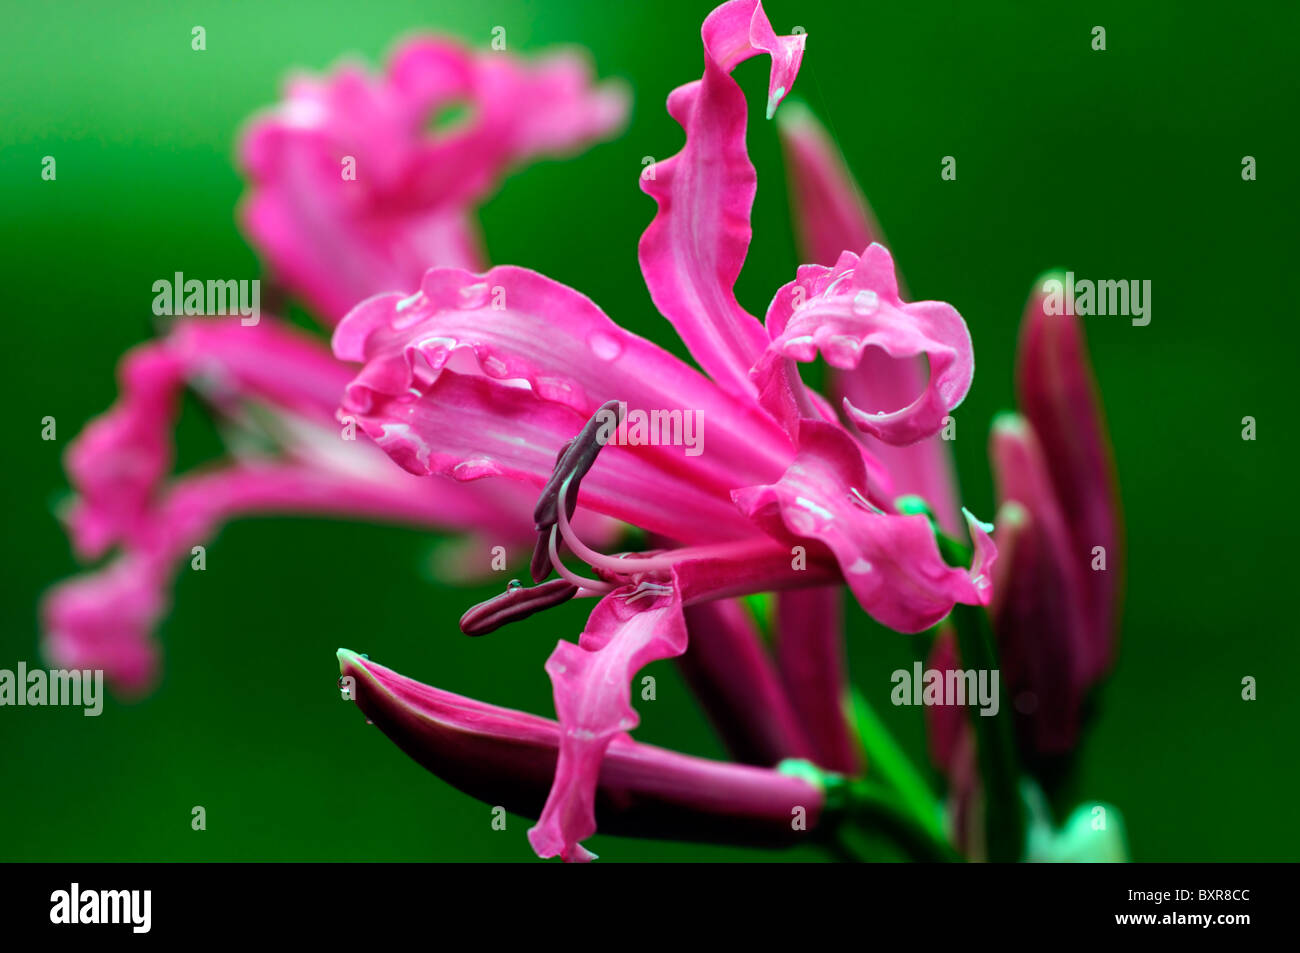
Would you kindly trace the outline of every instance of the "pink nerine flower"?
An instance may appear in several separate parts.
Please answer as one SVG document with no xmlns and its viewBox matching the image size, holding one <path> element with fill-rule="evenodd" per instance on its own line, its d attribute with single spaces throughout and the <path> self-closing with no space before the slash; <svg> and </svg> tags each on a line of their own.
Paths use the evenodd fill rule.
<svg viewBox="0 0 1300 953">
<path fill-rule="evenodd" d="M 264 315 L 258 324 L 208 316 L 179 320 L 162 337 L 133 348 L 119 365 L 120 398 L 110 410 L 91 422 L 69 447 L 64 461 L 76 495 L 64 517 L 77 554 L 88 561 L 118 550 L 106 568 L 62 583 L 47 593 L 41 611 L 45 650 L 55 664 L 103 669 L 115 690 L 136 695 L 149 689 L 159 674 L 152 631 L 167 609 L 172 576 L 226 521 L 246 515 L 309 514 L 392 522 L 472 533 L 474 551 L 527 545 L 531 494 L 522 487 L 482 487 L 416 479 L 396 469 L 355 425 L 335 420 L 338 401 L 354 371 L 334 358 L 323 341 Z M 287 102 L 252 125 L 240 150 L 255 182 L 243 212 L 252 239 L 290 291 L 311 300 L 328 326 L 367 293 L 418 277 L 428 265 L 479 263 L 477 246 L 471 247 L 473 205 L 493 187 L 507 167 L 535 155 L 570 150 L 619 126 L 627 108 L 619 87 L 592 87 L 583 61 L 567 54 L 527 64 L 501 53 L 474 54 L 444 40 L 412 40 L 395 55 L 385 78 L 373 80 L 351 66 L 321 80 L 294 81 Z M 173 476 L 172 432 L 185 389 L 196 390 L 225 425 L 231 456 L 184 475 Z M 431 116 L 456 101 L 473 110 L 464 124 L 444 133 L 426 129 Z M 449 574 L 473 571 L 448 559 L 441 568 Z M 588 531 L 603 534 L 608 525 L 588 524 Z M 357 162 L 348 177 L 343 157 Z"/>
<path fill-rule="evenodd" d="M 686 146 L 641 182 L 660 208 L 640 243 L 640 264 L 651 295 L 709 377 L 616 324 L 581 293 L 525 269 L 501 266 L 479 275 L 458 269 L 431 269 L 415 294 L 382 294 L 355 308 L 335 330 L 335 354 L 365 366 L 346 390 L 343 407 L 391 457 L 412 473 L 505 478 L 542 490 L 533 518 L 539 537 L 532 568 L 535 583 L 554 569 L 578 597 L 601 597 L 577 644 L 561 641 L 548 662 L 561 731 L 553 785 L 530 839 L 540 855 L 586 859 L 580 841 L 595 831 L 595 804 L 603 762 L 613 741 L 637 725 L 628 683 L 642 665 L 685 652 L 690 638 L 685 610 L 733 596 L 846 582 L 862 607 L 882 623 L 909 633 L 929 628 L 957 603 L 987 605 L 995 550 L 986 528 L 967 515 L 975 552 L 969 568 L 948 566 L 927 517 L 899 513 L 890 473 L 856 436 L 859 431 L 894 446 L 933 436 L 970 387 L 973 364 L 969 335 L 957 311 L 939 302 L 906 303 L 900 296 L 890 255 L 880 244 L 843 252 L 831 266 L 806 266 L 773 299 L 765 326 L 741 307 L 732 290 L 748 249 L 756 177 L 745 147 L 746 100 L 729 71 L 754 55 L 770 55 L 769 114 L 790 90 L 801 62 L 804 36 L 777 37 L 757 0 L 732 0 L 713 11 L 703 25 L 705 75 L 671 93 L 667 108 L 686 130 Z M 822 354 L 835 367 L 851 372 L 872 348 L 909 363 L 924 355 L 933 372 L 900 406 L 843 404 L 851 429 L 799 377 L 796 365 Z M 697 455 L 623 439 L 628 422 L 610 423 L 623 409 L 697 415 L 707 424 L 707 450 Z M 570 522 L 575 505 L 632 523 L 664 542 L 653 552 L 608 556 L 589 548 Z M 468 617 L 469 628 L 549 604 L 564 590 L 560 582 L 534 596 L 512 592 Z M 596 578 L 576 574 L 559 559 L 561 544 L 593 569 Z M 833 753 L 838 744 L 822 736 L 807 743 Z"/>
<path fill-rule="evenodd" d="M 412 285 L 431 264 L 481 269 L 485 265 L 474 212 L 510 168 L 542 156 L 569 153 L 613 134 L 625 123 L 629 95 L 620 83 L 593 84 L 585 59 L 567 52 L 528 62 L 496 51 L 471 51 L 448 39 L 419 36 L 395 49 L 383 74 L 371 77 L 360 65 L 346 65 L 323 77 L 297 76 L 287 84 L 285 100 L 250 124 L 241 142 L 240 159 L 251 185 L 240 212 L 240 222 L 276 277 L 304 297 L 330 326 L 360 300 L 379 292 Z"/>
</svg>

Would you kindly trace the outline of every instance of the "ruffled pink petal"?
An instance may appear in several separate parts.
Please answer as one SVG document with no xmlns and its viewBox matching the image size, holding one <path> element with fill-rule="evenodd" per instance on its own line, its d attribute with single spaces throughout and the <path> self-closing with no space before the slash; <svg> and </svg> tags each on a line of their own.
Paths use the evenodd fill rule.
<svg viewBox="0 0 1300 953">
<path fill-rule="evenodd" d="M 733 495 L 741 509 L 775 535 L 820 541 L 834 554 L 845 580 L 866 612 L 882 624 L 903 632 L 919 632 L 934 625 L 950 612 L 955 603 L 987 605 L 991 594 L 989 574 L 997 552 L 985 529 L 967 513 L 975 550 L 970 570 L 947 566 L 940 555 L 932 527 L 923 515 L 905 516 L 875 511 L 861 493 L 867 477 L 860 450 L 844 431 L 832 425 L 806 420 L 800 426 L 800 454 L 777 484 L 739 489 Z"/>
<path fill-rule="evenodd" d="M 102 669 L 108 682 L 120 696 L 137 697 L 148 692 L 157 680 L 159 651 L 151 631 L 168 607 L 169 570 L 151 556 L 134 554 L 119 558 L 105 569 L 70 579 L 52 588 L 45 596 L 40 609 L 44 654 L 53 666 L 70 669 Z"/>
<path fill-rule="evenodd" d="M 1109 438 L 1083 337 L 1074 314 L 1048 314 L 1041 280 L 1029 301 L 1022 325 L 1017 360 L 1018 404 L 1040 442 L 1055 494 L 1065 514 L 1071 541 L 1071 561 L 1081 576 L 1085 591 L 1084 610 L 1089 616 L 1089 649 L 1087 668 L 1092 679 L 1106 672 L 1113 656 L 1123 574 L 1123 527 L 1117 483 Z M 1096 546 L 1105 549 L 1106 570 L 1092 570 Z"/>
<path fill-rule="evenodd" d="M 63 458 L 68 476 L 79 496 L 64 516 L 77 553 L 87 559 L 97 558 L 132 529 L 146 510 L 158 484 L 172 468 L 173 448 L 171 437 L 186 370 L 184 359 L 162 342 L 148 342 L 129 351 L 120 362 L 118 373 L 121 396 L 112 409 L 91 421 L 69 446 Z"/>
<path fill-rule="evenodd" d="M 554 783 L 536 826 L 529 831 L 529 840 L 540 857 L 560 856 L 567 861 L 587 861 L 593 857 L 579 842 L 596 831 L 595 798 L 602 761 L 612 740 L 636 727 L 640 718 L 631 704 L 631 678 L 649 662 L 681 655 L 687 648 L 688 637 L 680 599 L 674 585 L 648 590 L 632 585 L 614 591 L 599 602 L 577 644 L 561 640 L 545 665 L 553 684 L 556 709 L 562 732 Z"/>
<path fill-rule="evenodd" d="M 1016 722 L 1024 750 L 1040 754 L 1062 754 L 1072 749 L 1077 741 L 1083 698 L 1094 670 L 1084 583 L 1080 561 L 1073 557 L 1067 518 L 1054 493 L 1042 449 L 1030 425 L 1020 417 L 1007 414 L 995 421 L 989 450 L 1002 502 L 997 537 L 1001 559 L 995 578 L 995 595 L 989 610 L 997 636 L 1001 666 L 1017 715 Z"/>
<path fill-rule="evenodd" d="M 500 266 L 480 275 L 454 269 L 430 269 L 416 294 L 375 296 L 352 311 L 334 332 L 334 350 L 339 359 L 366 364 L 346 391 L 344 410 L 368 414 L 377 397 L 418 397 L 447 366 L 480 373 L 495 380 L 526 383 L 538 397 L 570 407 L 587 418 L 609 399 L 622 400 L 630 411 L 677 413 L 698 422 L 699 445 L 690 457 L 683 446 L 640 448 L 647 454 L 665 458 L 664 466 L 690 466 L 692 479 L 721 493 L 738 484 L 775 478 L 788 460 L 793 446 L 777 426 L 752 403 L 728 395 L 694 369 L 656 345 L 616 325 L 585 295 L 528 269 Z"/>
<path fill-rule="evenodd" d="M 802 57 L 806 36 L 777 37 L 757 0 L 732 0 L 719 6 L 705 19 L 702 32 L 706 67 L 702 79 L 679 87 L 669 97 L 668 110 L 686 131 L 686 144 L 679 154 L 653 164 L 653 179 L 643 175 L 640 187 L 658 202 L 658 213 L 640 241 L 639 252 L 642 271 L 656 307 L 670 320 L 697 361 L 721 386 L 738 395 L 755 392 L 747 373 L 767 345 L 760 323 L 738 304 L 733 290 L 747 253 L 751 235 L 750 213 L 756 191 L 756 175 L 745 145 L 746 104 L 743 92 L 729 74 L 738 64 L 760 53 L 771 54 L 768 116 L 793 85 Z"/>
<path fill-rule="evenodd" d="M 903 303 L 899 297 L 892 258 L 883 246 L 871 244 L 861 256 L 845 251 L 834 266 L 805 265 L 800 268 L 796 280 L 779 289 L 769 309 L 766 322 L 773 341 L 753 371 L 761 392 L 767 393 L 779 365 L 786 360 L 810 362 L 820 353 L 833 368 L 856 371 L 866 349 L 877 348 L 891 359 L 911 361 L 921 354 L 929 360 L 930 377 L 922 392 L 900 408 L 869 412 L 860 409 L 846 398 L 843 408 L 859 429 L 889 444 L 906 445 L 938 433 L 946 416 L 963 401 L 973 378 L 974 360 L 969 331 L 957 311 L 943 302 Z M 789 422 L 788 410 L 781 415 Z"/>
<path fill-rule="evenodd" d="M 504 384 L 486 377 L 443 370 L 414 394 L 387 396 L 374 388 L 365 390 L 364 411 L 352 412 L 367 434 L 402 467 L 414 474 L 441 474 L 465 481 L 496 475 L 541 488 L 552 475 L 557 452 L 580 431 L 588 418 L 562 404 L 541 399 L 531 389 Z M 752 525 L 736 511 L 725 488 L 698 478 L 693 463 L 701 458 L 684 456 L 681 447 L 607 446 L 581 486 L 579 505 L 681 542 L 717 541 L 754 535 Z"/>
<path fill-rule="evenodd" d="M 251 399 L 339 432 L 332 418 L 350 369 L 332 358 L 322 342 L 268 319 L 255 326 L 242 326 L 238 320 L 204 319 L 178 322 L 166 338 L 139 345 L 124 357 L 119 367 L 120 395 L 113 408 L 94 420 L 72 441 L 64 461 L 77 497 L 65 517 L 76 549 L 83 558 L 98 558 L 114 544 L 131 540 L 137 533 L 173 463 L 172 435 L 183 389 L 190 384 L 200 387 L 212 403 L 234 409 L 242 401 Z"/>
<path fill-rule="evenodd" d="M 339 650 L 340 674 L 352 677 L 355 702 L 370 721 L 419 764 L 468 795 L 527 817 L 539 816 L 554 778 L 561 742 L 561 728 L 555 721 L 477 701 L 416 682 L 347 650 Z M 770 770 L 702 759 L 635 742 L 623 733 L 612 738 L 599 768 L 594 807 L 603 833 L 633 836 L 775 846 L 789 844 L 800 836 L 790 825 L 795 807 L 805 807 L 811 831 L 823 810 L 823 792 L 804 780 Z"/>
<path fill-rule="evenodd" d="M 483 258 L 472 206 L 495 188 L 509 167 L 542 154 L 562 154 L 617 131 L 627 116 L 627 96 L 621 85 L 594 85 L 585 61 L 567 53 L 527 63 L 500 52 L 473 53 L 449 41 L 421 36 L 396 49 L 383 76 L 372 76 L 356 65 L 344 65 L 323 78 L 295 77 L 279 107 L 252 121 L 241 140 L 240 158 L 252 186 L 241 208 L 241 222 L 279 280 L 307 299 L 331 325 L 362 299 L 383 291 L 413 286 L 425 269 L 434 265 L 478 268 Z M 450 128 L 431 129 L 441 115 L 457 107 L 469 111 L 464 121 Z M 353 160 L 354 175 L 344 178 L 344 158 Z"/>
<path fill-rule="evenodd" d="M 883 233 L 836 145 L 810 109 L 795 101 L 781 110 L 777 120 L 789 175 L 793 216 L 802 261 L 832 267 L 844 251 L 864 248 L 873 243 L 885 244 Z M 941 527 L 949 533 L 959 533 L 962 523 L 951 454 L 944 440 L 933 436 L 899 448 L 864 433 L 862 437 L 875 457 L 889 469 L 898 493 L 919 495 L 929 503 Z M 925 389 L 927 372 L 924 359 L 894 359 L 878 348 L 867 348 L 854 370 L 831 368 L 829 390 L 855 407 L 903 407 Z"/>
<path fill-rule="evenodd" d="M 716 600 L 685 607 L 684 612 L 690 639 L 688 651 L 677 659 L 683 675 L 733 756 L 746 764 L 773 765 L 787 758 L 816 759 L 816 750 L 794 708 L 776 666 L 763 645 L 758 630 L 742 605 L 734 600 Z"/>
</svg>

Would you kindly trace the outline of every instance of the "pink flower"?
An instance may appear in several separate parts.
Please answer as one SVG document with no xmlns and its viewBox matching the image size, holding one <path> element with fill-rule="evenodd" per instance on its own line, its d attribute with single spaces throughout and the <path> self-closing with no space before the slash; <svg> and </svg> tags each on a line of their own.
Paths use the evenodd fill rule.
<svg viewBox="0 0 1300 953">
<path fill-rule="evenodd" d="M 708 376 L 619 326 L 582 294 L 523 268 L 497 267 L 481 275 L 450 267 L 429 270 L 416 293 L 378 295 L 355 308 L 334 331 L 335 354 L 365 365 L 346 390 L 343 408 L 396 461 L 413 474 L 442 474 L 466 481 L 498 476 L 540 489 L 533 579 L 540 583 L 553 568 L 578 597 L 601 597 L 577 644 L 561 641 L 548 662 L 561 731 L 553 785 L 530 839 L 540 855 L 585 860 L 580 841 L 595 830 L 595 805 L 602 763 L 614 741 L 637 725 L 629 681 L 644 664 L 687 651 L 687 609 L 740 595 L 846 582 L 864 609 L 882 623 L 909 633 L 929 628 L 957 603 L 987 605 L 995 551 L 985 527 L 967 515 L 975 553 L 969 569 L 945 564 L 928 518 L 897 511 L 891 474 L 856 435 L 860 431 L 893 446 L 932 437 L 969 388 L 973 367 L 969 335 L 957 311 L 939 302 L 906 303 L 900 296 L 890 254 L 878 244 L 840 254 L 832 266 L 807 265 L 775 295 L 764 326 L 738 304 L 732 289 L 747 252 L 756 177 L 745 148 L 746 102 L 729 71 L 754 55 L 770 55 L 769 115 L 791 87 L 802 59 L 804 36 L 777 37 L 756 0 L 730 0 L 703 22 L 705 73 L 670 95 L 667 108 L 686 131 L 686 146 L 641 181 L 660 209 L 640 242 L 640 266 L 653 299 Z M 796 365 L 822 355 L 837 369 L 853 372 L 872 348 L 910 364 L 924 355 L 934 373 L 898 406 L 842 404 L 853 431 L 799 377 Z M 692 456 L 671 445 L 628 445 L 629 420 L 611 420 L 624 409 L 698 415 L 707 425 L 708 451 Z M 569 523 L 574 505 L 634 524 L 664 543 L 651 552 L 608 556 L 591 549 Z M 841 737 L 787 735 L 778 744 L 804 745 L 847 761 Z M 594 577 L 576 574 L 558 558 L 561 544 L 594 570 Z M 510 605 L 533 612 L 531 599 L 507 592 Z M 835 654 L 817 646 L 811 657 L 836 666 Z M 802 685 L 843 686 L 802 672 Z M 499 623 L 500 611 L 475 612 Z M 786 717 L 764 730 L 783 732 Z"/>
<path fill-rule="evenodd" d="M 625 122 L 629 98 L 621 83 L 593 84 L 585 60 L 568 52 L 528 62 L 496 51 L 472 51 L 441 37 L 417 37 L 395 49 L 382 76 L 370 76 L 358 65 L 344 65 L 322 78 L 297 76 L 288 83 L 284 101 L 248 125 L 239 153 L 251 187 L 241 209 L 240 222 L 276 277 L 305 297 L 322 319 L 332 325 L 358 302 L 374 293 L 412 285 L 431 264 L 480 269 L 485 261 L 473 211 L 511 168 L 543 156 L 570 153 L 616 132 Z M 436 128 L 447 116 L 456 121 L 448 128 Z"/>
<path fill-rule="evenodd" d="M 530 534 L 523 522 L 533 500 L 525 488 L 476 486 L 416 479 L 395 468 L 355 425 L 334 419 L 339 400 L 354 371 L 334 358 L 323 342 L 267 316 L 254 326 L 212 316 L 177 320 L 165 335 L 134 348 L 120 362 L 120 400 L 73 441 L 64 459 L 76 496 L 64 516 L 78 556 L 91 561 L 117 549 L 107 568 L 63 582 L 48 593 L 41 608 L 46 652 L 56 664 L 103 669 L 117 691 L 135 695 L 149 690 L 158 675 L 153 629 L 168 609 L 170 584 L 179 567 L 228 520 L 251 515 L 306 514 L 392 522 L 472 534 L 476 554 L 491 545 L 524 546 Z M 328 326 L 360 299 L 392 282 L 414 280 L 430 264 L 479 263 L 472 210 L 510 166 L 540 154 L 567 152 L 620 126 L 627 100 L 620 87 L 592 87 L 583 61 L 566 54 L 527 64 L 501 53 L 474 54 L 442 39 L 422 38 L 403 45 L 380 80 L 349 66 L 322 80 L 296 79 L 286 102 L 251 125 L 241 151 L 254 185 L 242 213 L 248 232 L 289 290 L 308 297 Z M 172 431 L 186 388 L 196 390 L 224 423 L 233 449 L 230 457 L 181 476 L 173 476 Z M 450 132 L 430 134 L 425 127 L 433 115 L 459 101 L 473 110 L 467 122 Z M 452 557 L 440 568 L 449 576 L 474 572 Z M 355 179 L 343 176 L 343 156 L 357 159 Z M 598 520 L 587 529 L 603 536 L 609 524 Z"/>
</svg>

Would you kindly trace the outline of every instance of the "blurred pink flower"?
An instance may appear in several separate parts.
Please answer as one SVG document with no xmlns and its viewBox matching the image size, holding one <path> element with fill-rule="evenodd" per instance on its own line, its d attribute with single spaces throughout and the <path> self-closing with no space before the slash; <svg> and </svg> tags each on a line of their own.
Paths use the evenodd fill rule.
<svg viewBox="0 0 1300 953">
<path fill-rule="evenodd" d="M 477 550 L 526 545 L 530 495 L 523 488 L 467 486 L 450 481 L 422 481 L 398 471 L 355 425 L 335 420 L 339 398 L 353 371 L 334 358 L 322 340 L 266 316 L 248 326 L 227 317 L 177 319 L 163 336 L 133 348 L 120 362 L 120 399 L 73 440 L 64 459 L 76 496 L 64 515 L 77 555 L 91 561 L 119 549 L 106 568 L 63 582 L 49 591 L 40 608 L 46 653 L 55 664 L 103 669 L 114 688 L 125 695 L 147 692 L 159 675 L 153 629 L 168 609 L 171 581 L 194 547 L 209 540 L 225 521 L 248 515 L 308 514 L 393 522 L 473 534 Z M 627 112 L 627 96 L 619 85 L 593 86 L 584 60 L 566 53 L 529 63 L 501 53 L 474 53 L 440 38 L 418 38 L 403 45 L 377 80 L 349 65 L 324 78 L 294 80 L 285 102 L 250 125 L 240 150 L 253 183 L 241 219 L 285 290 L 305 296 L 327 327 L 368 294 L 417 278 L 430 265 L 480 265 L 473 210 L 511 166 L 544 154 L 567 152 L 617 131 Z M 174 477 L 172 432 L 186 388 L 197 390 L 232 435 L 232 458 Z M 430 120 L 455 103 L 469 107 L 470 115 L 453 130 L 429 130 Z M 608 522 L 588 523 L 588 532 L 606 536 Z M 442 568 L 449 574 L 468 571 L 448 560 Z M 344 158 L 357 162 L 347 176 Z"/>
<path fill-rule="evenodd" d="M 442 37 L 417 37 L 395 49 L 383 74 L 372 76 L 358 65 L 344 65 L 323 77 L 296 76 L 287 85 L 284 101 L 249 124 L 240 145 L 240 159 L 251 185 L 240 211 L 240 222 L 276 277 L 307 299 L 321 319 L 333 326 L 355 303 L 377 293 L 414 284 L 433 265 L 479 269 L 486 264 L 475 219 L 475 207 L 493 192 L 509 169 L 545 156 L 568 154 L 616 133 L 625 123 L 630 97 L 621 82 L 594 84 L 584 58 L 565 52 L 529 62 L 497 51 L 473 51 Z"/>
</svg>

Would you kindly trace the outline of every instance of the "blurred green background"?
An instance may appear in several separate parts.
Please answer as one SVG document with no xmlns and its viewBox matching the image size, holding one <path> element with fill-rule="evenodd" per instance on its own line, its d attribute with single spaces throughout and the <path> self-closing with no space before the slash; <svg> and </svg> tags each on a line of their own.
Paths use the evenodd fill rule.
<svg viewBox="0 0 1300 953">
<path fill-rule="evenodd" d="M 1152 280 L 1152 324 L 1136 329 L 1124 317 L 1084 319 L 1114 439 L 1129 528 L 1128 594 L 1120 660 L 1083 755 L 1075 795 L 1120 806 L 1136 860 L 1297 859 L 1295 818 L 1298 634 L 1292 619 L 1295 437 L 1286 433 L 1300 337 L 1288 286 L 1296 255 L 1294 4 L 1210 4 L 802 3 L 774 0 L 766 6 L 779 33 L 801 25 L 810 37 L 798 92 L 831 126 L 875 208 L 914 296 L 954 302 L 973 331 L 979 367 L 955 443 L 966 503 L 985 518 L 994 511 L 984 443 L 991 415 L 1011 405 L 1015 329 L 1033 278 L 1057 265 L 1087 277 Z M 586 292 L 617 320 L 682 352 L 641 284 L 634 247 L 654 208 L 636 186 L 643 156 L 675 153 L 682 135 L 662 106 L 669 90 L 701 73 L 698 30 L 707 2 L 160 2 L 3 4 L 0 66 L 3 295 L 11 345 L 0 381 L 10 436 L 2 446 L 6 492 L 0 668 L 38 664 L 35 606 L 42 589 L 76 569 L 52 509 L 67 489 L 59 456 L 84 421 L 113 402 L 117 356 L 151 333 L 152 280 L 173 273 L 254 278 L 259 266 L 232 222 L 241 183 L 232 163 L 235 133 L 248 113 L 275 100 L 287 69 L 324 69 L 349 52 L 375 63 L 401 34 L 428 27 L 485 47 L 498 24 L 516 53 L 575 43 L 590 50 L 600 75 L 626 78 L 636 95 L 628 132 L 574 160 L 522 168 L 481 211 L 491 260 L 530 266 Z M 441 586 L 426 569 L 435 539 L 407 529 L 299 520 L 235 522 L 209 547 L 206 573 L 181 572 L 174 611 L 161 628 L 166 677 L 152 698 L 85 719 L 77 709 L 0 708 L 0 860 L 528 859 L 524 819 L 494 832 L 487 809 L 420 770 L 338 697 L 334 649 L 345 645 L 424 681 L 487 700 L 550 715 L 550 688 L 541 666 L 558 637 L 576 637 L 586 607 L 570 605 L 483 640 L 466 640 L 455 627 L 460 611 L 495 590 Z M 736 73 L 752 100 L 750 148 L 760 176 L 752 251 L 738 289 L 742 302 L 757 315 L 796 265 L 775 128 L 761 120 L 766 61 L 751 61 Z M 853 675 L 919 761 L 925 758 L 920 710 L 888 707 L 889 672 L 913 659 L 918 643 L 877 628 L 854 609 L 849 634 Z M 641 739 L 709 756 L 722 752 L 671 664 L 656 665 L 658 701 L 642 704 Z M 811 848 L 784 855 L 595 837 L 589 845 L 606 859 L 820 858 Z M 218 453 L 216 432 L 191 402 L 180 428 L 181 467 Z M 1257 702 L 1239 699 L 1244 675 L 1259 679 Z M 44 415 L 57 417 L 58 442 L 39 439 Z M 191 806 L 207 808 L 207 831 L 190 830 Z M 207 51 L 190 50 L 191 26 L 206 27 Z M 1241 440 L 1242 416 L 1258 418 L 1258 440 Z M 957 181 L 939 179 L 944 155 L 957 157 Z M 1241 181 L 1244 155 L 1257 157 L 1258 181 Z M 57 157 L 58 181 L 40 179 L 45 154 Z M 1090 49 L 1092 26 L 1107 28 L 1107 51 Z"/>
</svg>

